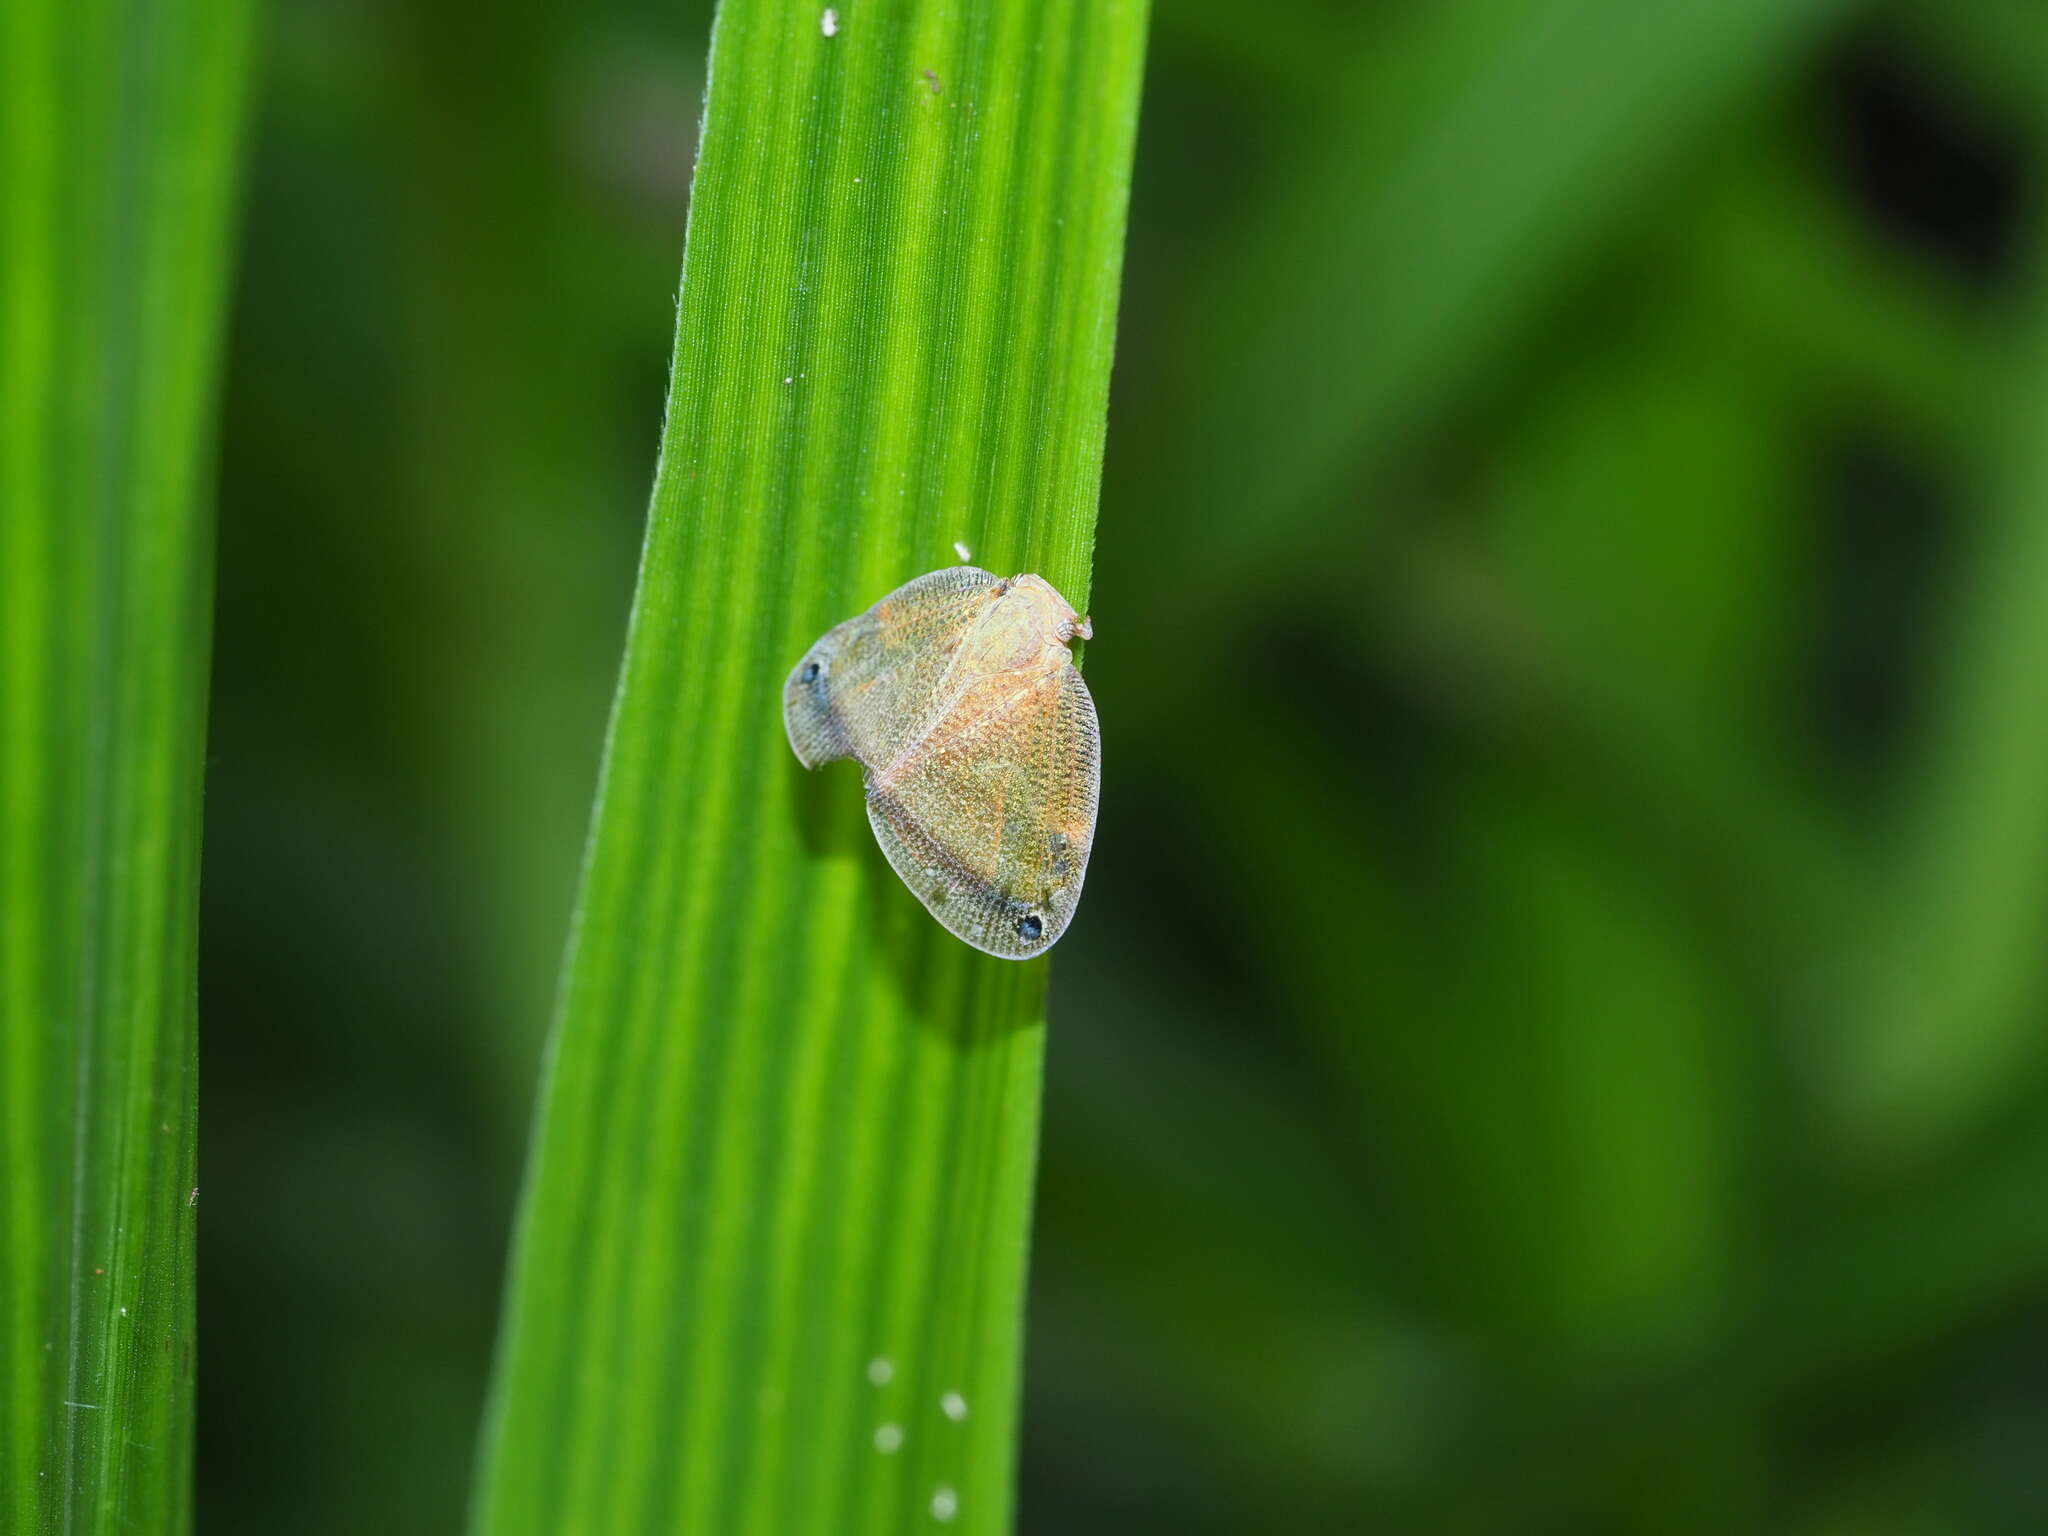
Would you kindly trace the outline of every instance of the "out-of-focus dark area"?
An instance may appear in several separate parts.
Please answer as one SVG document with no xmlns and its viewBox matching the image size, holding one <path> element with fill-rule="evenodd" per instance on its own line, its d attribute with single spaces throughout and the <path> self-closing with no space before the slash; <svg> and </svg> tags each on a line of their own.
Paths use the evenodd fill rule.
<svg viewBox="0 0 2048 1536">
<path fill-rule="evenodd" d="M 1032 1280 L 1021 1528 L 1034 1532 L 2023 1532 L 2048 1527 L 2048 222 L 2048 11 L 2034 0 L 1552 0 L 1542 4 L 1156 0 L 1087 658 L 1108 757 L 1090 894 L 1054 968 L 1044 1156 Z M 201 1526 L 212 1533 L 445 1533 L 460 1520 L 528 1111 L 654 461 L 705 47 L 705 4 L 278 0 L 257 117 L 227 395 L 205 900 Z"/>
</svg>

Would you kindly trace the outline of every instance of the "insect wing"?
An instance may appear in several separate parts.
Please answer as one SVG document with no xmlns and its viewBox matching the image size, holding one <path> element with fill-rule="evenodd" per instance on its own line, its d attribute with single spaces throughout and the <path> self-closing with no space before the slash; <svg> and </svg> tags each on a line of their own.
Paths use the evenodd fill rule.
<svg viewBox="0 0 2048 1536">
<path fill-rule="evenodd" d="M 996 679 L 969 689 L 928 736 L 869 786 L 868 813 L 875 835 L 895 871 L 943 925 L 972 946 L 1003 958 L 1027 959 L 1048 949 L 1064 931 L 1080 896 L 1095 825 L 1099 782 L 1099 732 L 1093 703 L 1079 672 L 1068 664 L 1019 693 L 1010 679 Z"/>
<path fill-rule="evenodd" d="M 805 767 L 814 768 L 840 757 L 853 757 L 872 769 L 895 758 L 927 718 L 939 683 L 961 643 L 994 597 L 1001 578 L 976 567 L 947 568 L 915 579 L 821 637 L 793 669 L 785 685 L 785 723 L 791 745 Z"/>
</svg>

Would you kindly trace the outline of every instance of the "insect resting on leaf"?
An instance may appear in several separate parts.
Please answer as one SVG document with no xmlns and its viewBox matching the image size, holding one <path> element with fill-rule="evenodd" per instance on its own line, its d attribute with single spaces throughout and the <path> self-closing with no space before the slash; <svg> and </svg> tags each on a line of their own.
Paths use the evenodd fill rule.
<svg viewBox="0 0 2048 1536">
<path fill-rule="evenodd" d="M 1090 638 L 1091 627 L 1046 580 L 1028 573 L 1005 579 L 967 564 L 920 576 L 822 636 L 791 672 L 784 689 L 785 724 L 794 752 L 807 769 L 847 756 L 865 769 L 867 814 L 878 842 L 899 877 L 947 929 L 974 947 L 1001 958 L 1028 959 L 1049 949 L 1065 930 L 1081 892 L 1096 821 L 1100 740 L 1095 709 L 1068 647 L 1073 638 Z"/>
</svg>

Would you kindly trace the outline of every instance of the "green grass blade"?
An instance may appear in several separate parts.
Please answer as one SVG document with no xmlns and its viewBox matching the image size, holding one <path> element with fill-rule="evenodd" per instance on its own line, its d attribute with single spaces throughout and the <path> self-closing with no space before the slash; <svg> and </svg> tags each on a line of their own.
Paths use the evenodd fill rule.
<svg viewBox="0 0 2048 1536">
<path fill-rule="evenodd" d="M 0 1527 L 15 1532 L 179 1531 L 188 1527 L 192 1430 L 196 896 L 211 571 L 207 436 L 225 292 L 232 171 L 250 23 L 242 0 L 4 0 L 0 19 L 0 535 L 0 1149 Z"/>
<path fill-rule="evenodd" d="M 1850 958 L 1853 969 L 1834 1090 L 1844 1131 L 1866 1155 L 1914 1162 L 1938 1152 L 2033 1076 L 2044 990 L 2038 917 L 2048 890 L 2048 601 L 2048 440 L 2040 425 L 2048 409 L 2048 242 L 2036 235 L 2004 374 L 2001 459 L 1966 551 L 1965 602 L 1946 636 L 1921 752 L 1896 847 L 1898 864 Z"/>
<path fill-rule="evenodd" d="M 785 671 L 817 633 L 969 543 L 981 565 L 1042 573 L 1085 608 L 1143 31 L 1143 0 L 876 0 L 840 7 L 833 37 L 813 0 L 728 0 L 719 17 L 689 235 L 670 400 L 643 566 L 525 1202 L 478 1490 L 479 1531 L 883 1532 L 940 1514 L 965 1531 L 1007 1528 L 1014 1456 L 1021 1295 L 1036 1123 L 1045 969 L 975 955 L 934 925 L 873 850 L 851 769 L 802 776 L 783 739 L 779 697 Z"/>
</svg>

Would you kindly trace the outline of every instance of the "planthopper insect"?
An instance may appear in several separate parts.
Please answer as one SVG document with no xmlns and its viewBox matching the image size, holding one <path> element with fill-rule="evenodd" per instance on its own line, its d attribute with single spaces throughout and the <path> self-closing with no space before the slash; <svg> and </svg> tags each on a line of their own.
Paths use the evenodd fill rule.
<svg viewBox="0 0 2048 1536">
<path fill-rule="evenodd" d="M 1056 589 L 1036 574 L 1004 578 L 965 564 L 920 576 L 821 637 L 791 672 L 784 690 L 785 723 L 792 747 L 807 769 L 850 756 L 865 769 L 867 813 L 878 842 L 896 872 L 945 928 L 974 947 L 1001 958 L 1026 959 L 1046 951 L 1064 932 L 1080 895 L 1096 822 L 1099 772 L 1098 718 L 1068 644 L 1093 632 Z"/>
</svg>

